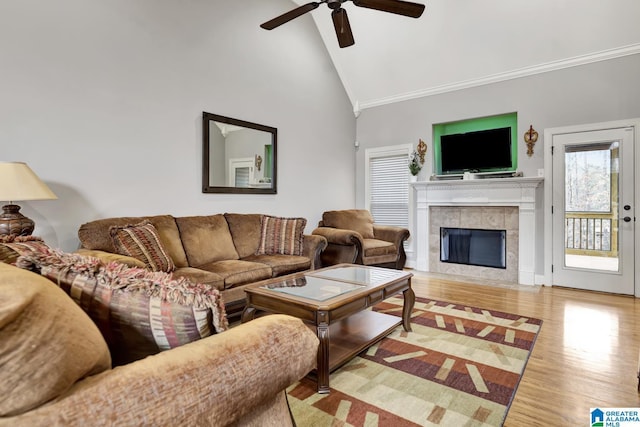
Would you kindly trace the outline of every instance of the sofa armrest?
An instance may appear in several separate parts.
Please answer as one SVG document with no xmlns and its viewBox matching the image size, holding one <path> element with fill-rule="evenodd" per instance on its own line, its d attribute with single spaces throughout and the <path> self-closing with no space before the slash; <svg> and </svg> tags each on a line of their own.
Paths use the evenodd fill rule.
<svg viewBox="0 0 640 427">
<path fill-rule="evenodd" d="M 383 225 L 374 225 L 374 235 L 375 239 L 386 241 L 390 242 L 396 245 L 396 247 L 400 247 L 404 241 L 408 239 L 410 235 L 410 233 L 408 229 L 400 227 Z"/>
<path fill-rule="evenodd" d="M 400 227 L 379 225 L 374 225 L 374 237 L 377 239 L 387 241 L 392 243 L 396 246 L 398 253 L 394 268 L 399 269 L 403 269 L 406 262 L 406 254 L 404 248 L 404 241 L 410 237 L 410 233 L 408 229 Z"/>
<path fill-rule="evenodd" d="M 105 251 L 99 250 L 93 250 L 82 248 L 75 251 L 75 253 L 85 256 L 89 256 L 97 258 L 101 260 L 106 263 L 112 262 L 113 261 L 121 263 L 131 267 L 147 268 L 143 262 L 136 258 L 124 255 L 117 254 Z"/>
<path fill-rule="evenodd" d="M 268 315 L 238 326 L 225 332 L 89 377 L 75 384 L 70 390 L 55 401 L 19 416 L 0 420 L 0 424 L 39 426 L 99 425 L 116 424 L 125 426 L 142 425 L 166 426 L 187 425 L 223 426 L 235 424 L 254 409 L 272 400 L 287 387 L 300 379 L 316 366 L 318 338 L 301 320 L 286 315 Z"/>
<path fill-rule="evenodd" d="M 322 252 L 327 246 L 327 240 L 323 236 L 317 235 L 303 235 L 303 251 L 302 255 L 309 258 L 311 260 L 311 264 L 310 269 L 313 270 L 320 268 L 321 265 L 320 256 Z"/>
<path fill-rule="evenodd" d="M 322 236 L 326 238 L 328 244 L 347 245 L 357 245 L 359 244 L 361 248 L 363 239 L 360 233 L 352 230 L 340 229 L 329 227 L 317 227 L 311 234 Z"/>
</svg>

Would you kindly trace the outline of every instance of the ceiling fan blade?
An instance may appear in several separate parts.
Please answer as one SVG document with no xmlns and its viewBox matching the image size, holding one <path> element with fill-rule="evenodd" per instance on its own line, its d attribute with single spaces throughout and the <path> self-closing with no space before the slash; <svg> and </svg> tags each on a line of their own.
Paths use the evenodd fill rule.
<svg viewBox="0 0 640 427">
<path fill-rule="evenodd" d="M 357 6 L 406 16 L 416 18 L 420 17 L 425 9 L 425 5 L 401 0 L 353 0 L 353 3 Z"/>
<path fill-rule="evenodd" d="M 338 41 L 340 48 L 344 48 L 352 45 L 355 43 L 348 18 L 346 10 L 341 8 L 337 8 L 332 11 L 332 17 Z"/>
<path fill-rule="evenodd" d="M 321 3 L 317 2 L 311 2 L 283 14 L 260 25 L 260 27 L 264 29 L 271 30 L 292 20 L 300 16 L 317 8 Z"/>
</svg>

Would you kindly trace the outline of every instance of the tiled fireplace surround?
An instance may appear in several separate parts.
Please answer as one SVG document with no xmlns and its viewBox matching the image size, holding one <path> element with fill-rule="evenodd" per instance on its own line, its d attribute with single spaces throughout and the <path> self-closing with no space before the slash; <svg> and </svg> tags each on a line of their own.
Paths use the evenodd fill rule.
<svg viewBox="0 0 640 427">
<path fill-rule="evenodd" d="M 498 178 L 467 180 L 433 181 L 412 183 L 412 205 L 414 221 L 414 237 L 415 270 L 460 275 L 530 285 L 535 284 L 536 228 L 536 189 L 542 181 L 542 177 L 521 178 Z M 440 262 L 440 227 L 470 228 L 507 230 L 507 268 L 503 269 L 446 263 Z"/>
</svg>

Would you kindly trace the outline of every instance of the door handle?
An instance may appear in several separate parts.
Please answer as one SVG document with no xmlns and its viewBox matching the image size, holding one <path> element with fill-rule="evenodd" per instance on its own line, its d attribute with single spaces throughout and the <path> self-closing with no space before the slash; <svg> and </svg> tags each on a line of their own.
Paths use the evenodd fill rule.
<svg viewBox="0 0 640 427">
<path fill-rule="evenodd" d="M 631 220 L 632 219 L 628 216 L 625 216 L 623 219 L 624 222 L 630 222 Z"/>
</svg>

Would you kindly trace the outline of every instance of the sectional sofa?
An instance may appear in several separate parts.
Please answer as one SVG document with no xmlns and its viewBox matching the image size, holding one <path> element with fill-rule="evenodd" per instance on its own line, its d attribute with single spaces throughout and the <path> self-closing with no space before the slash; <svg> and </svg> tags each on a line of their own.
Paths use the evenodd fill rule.
<svg viewBox="0 0 640 427">
<path fill-rule="evenodd" d="M 304 235 L 305 218 L 283 218 L 260 214 L 225 213 L 203 216 L 176 217 L 169 215 L 138 217 L 124 217 L 101 219 L 82 224 L 78 233 L 81 245 L 78 253 L 100 258 L 105 261 L 118 261 L 131 266 L 142 267 L 152 270 L 169 272 L 176 278 L 184 277 L 194 282 L 209 285 L 219 290 L 225 303 L 227 317 L 232 318 L 239 317 L 245 305 L 244 287 L 257 281 L 320 267 L 320 255 L 328 244 L 324 236 Z"/>
</svg>

